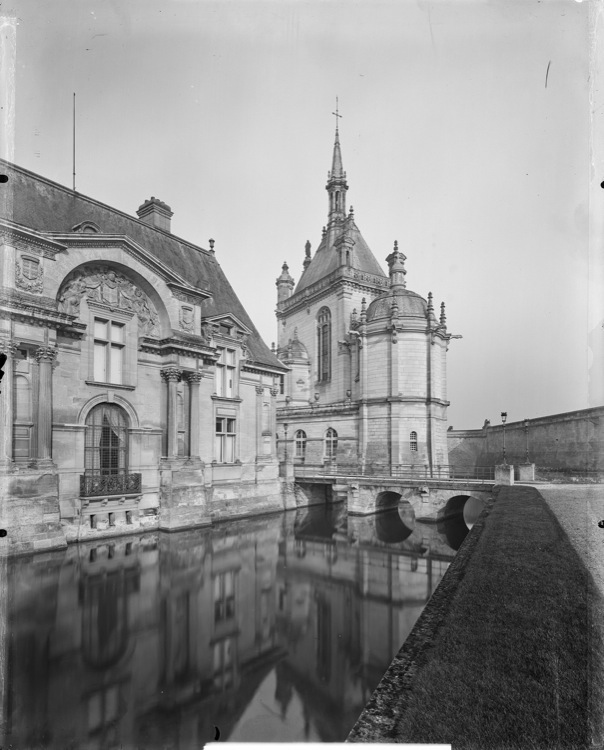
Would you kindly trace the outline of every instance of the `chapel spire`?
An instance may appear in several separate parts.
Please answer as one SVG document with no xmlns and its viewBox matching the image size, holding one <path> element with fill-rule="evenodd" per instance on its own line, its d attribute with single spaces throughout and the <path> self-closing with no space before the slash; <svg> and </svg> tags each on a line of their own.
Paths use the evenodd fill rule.
<svg viewBox="0 0 604 750">
<path fill-rule="evenodd" d="M 328 174 L 328 178 L 326 189 L 328 191 L 329 201 L 328 229 L 342 222 L 346 216 L 346 192 L 348 188 L 346 180 L 346 173 L 343 168 L 339 136 L 339 119 L 343 116 L 339 115 L 338 102 L 336 98 L 336 111 L 333 113 L 336 118 L 336 123 L 335 138 L 332 161 L 332 167 Z"/>
</svg>

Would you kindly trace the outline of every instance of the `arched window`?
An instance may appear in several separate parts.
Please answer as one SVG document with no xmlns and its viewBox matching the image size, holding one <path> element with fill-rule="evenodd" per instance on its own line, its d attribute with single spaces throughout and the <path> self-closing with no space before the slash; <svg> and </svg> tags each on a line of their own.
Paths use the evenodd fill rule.
<svg viewBox="0 0 604 750">
<path fill-rule="evenodd" d="M 319 312 L 317 319 L 317 380 L 320 382 L 326 382 L 330 380 L 331 374 L 331 315 L 328 307 L 323 307 Z"/>
<path fill-rule="evenodd" d="M 413 431 L 410 434 L 410 450 L 413 452 L 417 452 L 418 448 L 418 445 L 417 432 Z"/>
<path fill-rule="evenodd" d="M 122 408 L 114 404 L 102 403 L 92 409 L 86 419 L 85 454 L 85 474 L 111 475 L 128 473 L 128 422 L 126 414 Z"/>
<path fill-rule="evenodd" d="M 301 459 L 305 459 L 307 436 L 304 430 L 297 430 L 295 434 L 295 458 Z"/>
<path fill-rule="evenodd" d="M 326 432 L 324 441 L 325 445 L 325 449 L 324 453 L 326 459 L 336 459 L 338 437 L 337 433 L 334 428 L 329 428 Z"/>
</svg>

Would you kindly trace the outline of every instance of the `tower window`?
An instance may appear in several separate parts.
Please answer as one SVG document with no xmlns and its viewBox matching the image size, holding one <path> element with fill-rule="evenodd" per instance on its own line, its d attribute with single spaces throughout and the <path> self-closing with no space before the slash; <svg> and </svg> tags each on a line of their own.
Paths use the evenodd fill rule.
<svg viewBox="0 0 604 750">
<path fill-rule="evenodd" d="M 325 433 L 324 448 L 324 454 L 326 459 L 332 460 L 336 458 L 337 450 L 338 436 L 336 430 L 330 427 Z"/>
<path fill-rule="evenodd" d="M 320 382 L 326 382 L 330 380 L 331 372 L 331 315 L 328 308 L 324 307 L 319 312 L 317 320 L 317 380 Z"/>
<path fill-rule="evenodd" d="M 410 450 L 413 452 L 417 452 L 418 448 L 418 443 L 417 432 L 413 431 L 410 434 Z"/>
<path fill-rule="evenodd" d="M 305 457 L 306 448 L 307 436 L 304 430 L 298 430 L 295 434 L 295 458 L 304 459 Z"/>
</svg>

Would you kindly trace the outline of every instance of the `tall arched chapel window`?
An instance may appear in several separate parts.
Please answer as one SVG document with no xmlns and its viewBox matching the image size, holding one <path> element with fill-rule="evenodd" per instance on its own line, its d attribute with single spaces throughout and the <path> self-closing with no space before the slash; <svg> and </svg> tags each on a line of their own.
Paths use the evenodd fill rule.
<svg viewBox="0 0 604 750">
<path fill-rule="evenodd" d="M 115 404 L 104 403 L 98 405 L 91 410 L 86 420 L 85 455 L 85 470 L 87 474 L 109 475 L 126 473 L 128 469 L 128 423 L 127 416 L 123 409 Z"/>
<path fill-rule="evenodd" d="M 317 319 L 317 381 L 322 382 L 329 381 L 331 376 L 331 314 L 327 306 L 320 309 Z"/>
</svg>

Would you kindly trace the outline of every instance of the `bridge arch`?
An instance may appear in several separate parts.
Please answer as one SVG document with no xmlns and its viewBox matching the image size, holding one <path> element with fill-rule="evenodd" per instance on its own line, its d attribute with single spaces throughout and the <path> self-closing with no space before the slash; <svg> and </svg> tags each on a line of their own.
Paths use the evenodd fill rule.
<svg viewBox="0 0 604 750">
<path fill-rule="evenodd" d="M 484 500 L 469 494 L 460 494 L 450 497 L 440 512 L 439 517 L 438 531 L 444 534 L 448 544 L 453 550 L 458 550 L 472 527 L 485 507 Z"/>
<path fill-rule="evenodd" d="M 413 506 L 397 492 L 391 490 L 387 490 L 377 494 L 376 501 L 375 527 L 378 540 L 388 543 L 396 543 L 404 541 L 412 534 L 415 528 L 415 512 Z"/>
</svg>

